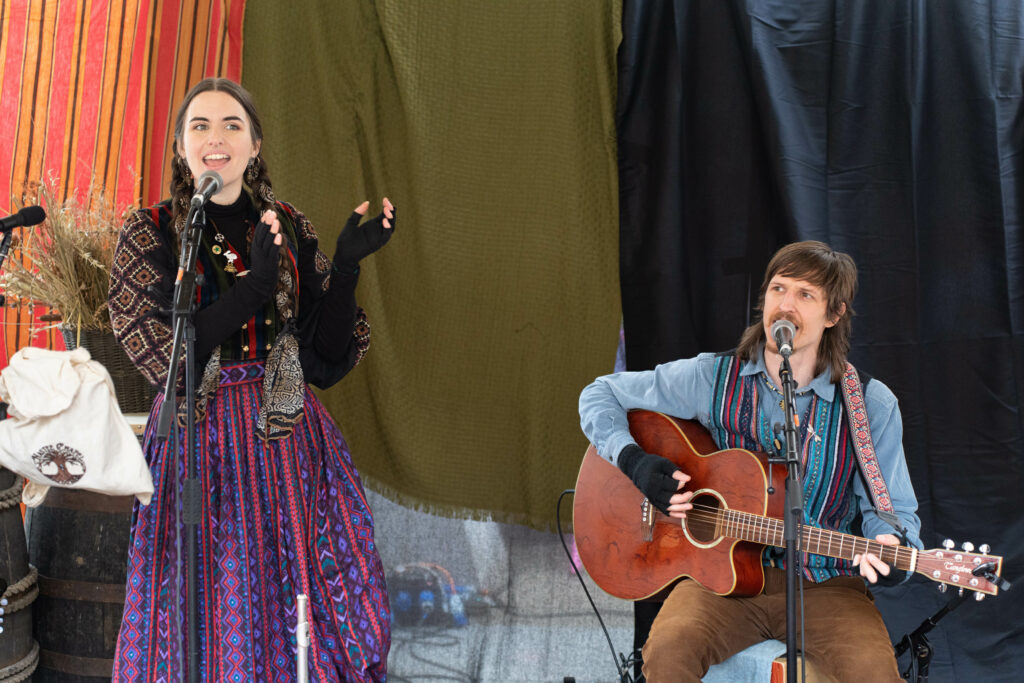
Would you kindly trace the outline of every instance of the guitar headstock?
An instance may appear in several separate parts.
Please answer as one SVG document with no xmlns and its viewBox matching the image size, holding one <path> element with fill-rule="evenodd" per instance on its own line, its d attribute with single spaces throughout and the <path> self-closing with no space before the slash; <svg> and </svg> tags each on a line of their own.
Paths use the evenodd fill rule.
<svg viewBox="0 0 1024 683">
<path fill-rule="evenodd" d="M 975 599 L 982 600 L 985 594 L 996 595 L 1002 582 L 1000 578 L 1003 557 L 989 555 L 989 547 L 984 544 L 978 548 L 979 553 L 975 553 L 973 544 L 965 542 L 960 550 L 955 549 L 952 541 L 947 539 L 943 544 L 944 548 L 918 551 L 915 570 L 940 584 L 940 590 L 946 590 L 946 585 L 978 592 Z"/>
</svg>

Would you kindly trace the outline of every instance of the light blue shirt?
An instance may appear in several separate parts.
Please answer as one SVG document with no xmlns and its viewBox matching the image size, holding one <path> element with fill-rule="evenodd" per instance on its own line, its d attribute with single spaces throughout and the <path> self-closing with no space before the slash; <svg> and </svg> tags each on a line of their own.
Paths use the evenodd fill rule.
<svg viewBox="0 0 1024 683">
<path fill-rule="evenodd" d="M 715 354 L 705 353 L 692 358 L 665 363 L 650 371 L 624 372 L 600 377 L 582 391 L 579 402 L 582 429 L 600 455 L 615 464 L 624 446 L 636 443 L 628 429 L 627 410 L 640 409 L 660 412 L 684 419 L 695 419 L 706 428 L 710 427 L 711 394 L 714 382 Z M 878 463 L 886 483 L 894 510 L 906 530 L 909 541 L 916 547 L 922 548 L 916 497 L 910 479 L 902 444 L 902 421 L 897 399 L 890 389 L 879 380 L 872 378 L 865 390 L 865 404 Z M 779 402 L 782 390 L 775 387 L 766 370 L 762 353 L 742 366 L 741 376 L 754 376 L 758 386 L 759 408 L 770 424 L 784 423 L 785 417 Z M 853 478 L 853 490 L 857 505 L 863 516 L 862 530 L 865 537 L 873 539 L 877 534 L 896 533 L 891 525 L 877 517 L 862 477 L 856 472 Z M 827 370 L 796 391 L 795 400 L 797 415 L 805 415 L 814 394 L 824 401 L 842 401 L 837 385 L 830 380 L 831 372 Z"/>
</svg>

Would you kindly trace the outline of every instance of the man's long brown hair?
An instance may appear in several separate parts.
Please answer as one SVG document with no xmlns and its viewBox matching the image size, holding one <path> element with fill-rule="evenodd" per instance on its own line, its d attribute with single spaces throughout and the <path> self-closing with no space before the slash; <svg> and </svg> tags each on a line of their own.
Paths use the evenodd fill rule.
<svg viewBox="0 0 1024 683">
<path fill-rule="evenodd" d="M 783 246 L 772 258 L 767 267 L 755 311 L 756 319 L 744 332 L 737 348 L 737 356 L 744 361 L 754 359 L 761 344 L 766 342 L 762 316 L 767 288 L 772 278 L 778 275 L 804 280 L 822 289 L 827 299 L 827 313 L 830 319 L 838 319 L 835 325 L 825 329 L 819 346 L 815 371 L 816 377 L 828 367 L 833 382 L 838 381 L 844 372 L 846 359 L 850 347 L 851 323 L 854 313 L 852 302 L 857 290 L 857 270 L 853 259 L 847 254 L 833 250 L 827 245 L 818 241 L 804 241 Z"/>
</svg>

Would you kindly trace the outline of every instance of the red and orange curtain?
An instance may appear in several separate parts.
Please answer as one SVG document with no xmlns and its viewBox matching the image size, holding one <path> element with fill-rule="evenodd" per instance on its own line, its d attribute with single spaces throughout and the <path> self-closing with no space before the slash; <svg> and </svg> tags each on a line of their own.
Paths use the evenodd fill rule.
<svg viewBox="0 0 1024 683">
<path fill-rule="evenodd" d="M 0 212 L 13 213 L 18 203 L 35 201 L 39 182 L 52 179 L 61 199 L 72 197 L 86 202 L 91 190 L 100 189 L 118 206 L 159 202 L 168 182 L 174 108 L 190 85 L 207 76 L 218 75 L 240 80 L 245 0 L 0 0 Z M 45 310 L 7 305 L 2 310 L 0 368 L 17 349 L 29 345 L 63 349 L 59 335 L 52 330 L 32 334 Z M 15 250 L 7 258 L 21 258 Z"/>
</svg>

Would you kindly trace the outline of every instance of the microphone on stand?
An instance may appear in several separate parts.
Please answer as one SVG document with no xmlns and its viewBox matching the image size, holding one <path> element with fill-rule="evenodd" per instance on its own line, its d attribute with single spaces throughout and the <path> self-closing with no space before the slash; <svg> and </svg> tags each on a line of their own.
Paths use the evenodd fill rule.
<svg viewBox="0 0 1024 683">
<path fill-rule="evenodd" d="M 784 319 L 779 319 L 773 323 L 770 329 L 771 334 L 780 354 L 788 359 L 793 350 L 792 343 L 796 330 L 795 326 L 791 321 Z"/>
<path fill-rule="evenodd" d="M 33 226 L 43 222 L 47 216 L 45 212 L 40 206 L 28 206 L 23 208 L 15 214 L 4 218 L 0 220 L 0 232 L 6 233 L 16 227 L 25 226 Z"/>
<path fill-rule="evenodd" d="M 223 187 L 223 178 L 215 171 L 210 170 L 201 174 L 197 180 L 196 185 L 196 191 L 191 200 L 191 208 L 195 209 L 203 206 L 211 197 L 219 192 Z"/>
<path fill-rule="evenodd" d="M 0 220 L 0 232 L 3 236 L 0 240 L 0 267 L 2 267 L 12 241 L 12 230 L 17 227 L 26 226 L 33 226 L 43 222 L 46 218 L 46 212 L 39 206 L 26 206 L 16 213 Z M 4 306 L 6 302 L 5 296 L 0 293 L 0 306 Z"/>
</svg>

